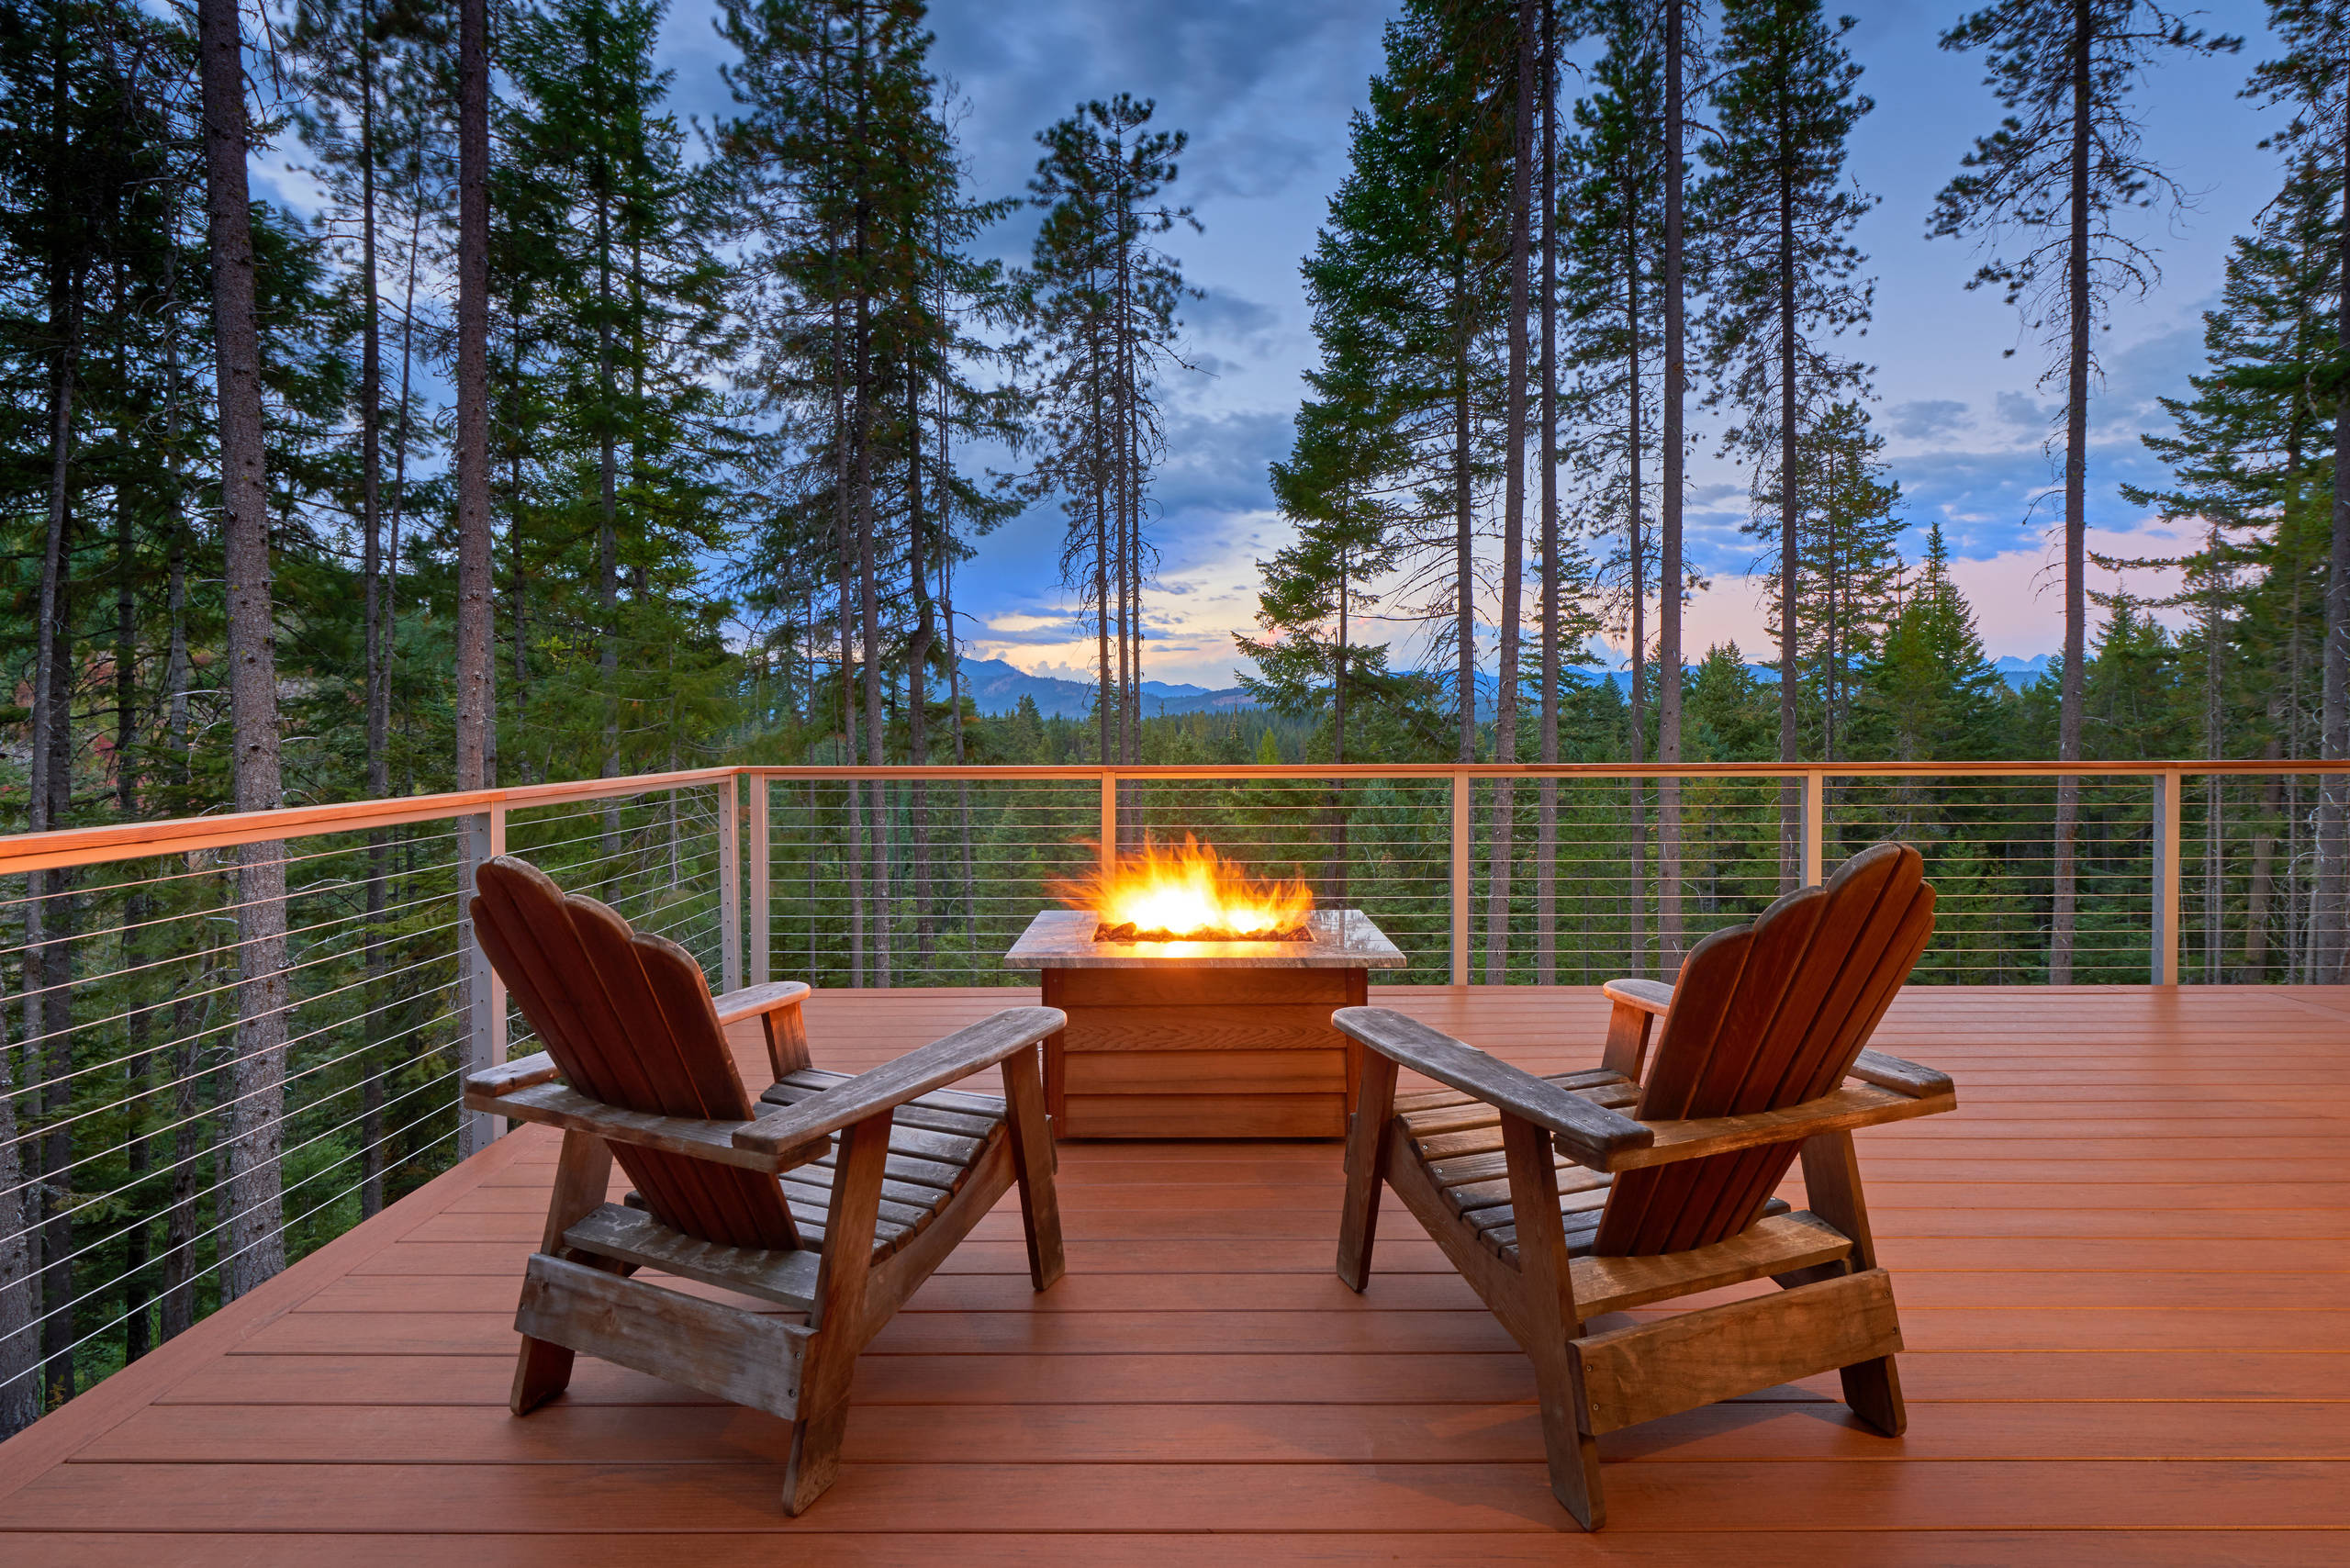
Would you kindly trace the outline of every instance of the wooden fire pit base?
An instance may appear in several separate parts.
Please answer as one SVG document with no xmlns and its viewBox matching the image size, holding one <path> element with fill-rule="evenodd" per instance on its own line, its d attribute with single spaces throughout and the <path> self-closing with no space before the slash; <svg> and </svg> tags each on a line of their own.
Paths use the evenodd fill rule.
<svg viewBox="0 0 2350 1568">
<path fill-rule="evenodd" d="M 1355 1078 L 1355 1048 L 1329 1023 L 1335 1009 L 1366 1002 L 1368 969 L 1399 968 L 1407 960 L 1360 911 L 1339 910 L 1315 913 L 1310 942 L 1096 942 L 1094 916 L 1079 911 L 1044 911 L 1006 957 L 1007 966 L 1042 970 L 1042 1001 L 1069 1014 L 1068 1026 L 1045 1041 L 1044 1082 L 1057 1137 L 1070 1138 L 1336 1138 L 1343 1136 Z"/>
<path fill-rule="evenodd" d="M 1329 1023 L 1334 1009 L 1365 1002 L 1368 973 L 1363 969 L 1218 969 L 1168 967 L 1147 969 L 1047 969 L 1043 973 L 1043 1002 L 1069 1014 L 1068 1028 L 1045 1041 L 1045 1085 L 1058 1137 L 1333 1138 L 1342 1137 L 1353 1084 L 1347 1040 Z"/>
</svg>

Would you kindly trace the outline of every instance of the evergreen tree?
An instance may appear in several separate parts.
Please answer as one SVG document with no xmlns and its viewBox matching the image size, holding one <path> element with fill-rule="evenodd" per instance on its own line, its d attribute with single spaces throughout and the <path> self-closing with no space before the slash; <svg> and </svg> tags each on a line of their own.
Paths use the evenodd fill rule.
<svg viewBox="0 0 2350 1568">
<path fill-rule="evenodd" d="M 2081 756 L 2087 609 L 2086 560 L 2087 447 L 2093 329 L 2118 297 L 2143 297 L 2159 274 L 2153 253 L 2113 222 L 2118 215 L 2158 198 L 2176 204 L 2181 193 L 2142 148 L 2130 92 L 2160 52 L 2232 50 L 2241 40 L 2193 29 L 2152 0 L 2001 0 L 1964 18 L 1942 36 L 1945 50 L 1986 51 L 1986 83 L 2009 113 L 1996 131 L 1979 138 L 1937 200 L 1931 233 L 2020 241 L 2023 249 L 1987 260 L 1968 286 L 2000 286 L 2052 353 L 2046 380 L 2063 374 L 2064 518 L 2065 568 L 2065 681 L 2056 748 L 2061 760 Z M 2053 845 L 2055 880 L 2050 978 L 2054 984 L 2069 981 L 2075 911 L 2074 839 L 2079 811 L 2078 781 L 2069 777 L 2058 780 Z"/>
<path fill-rule="evenodd" d="M 1024 287 L 1045 358 L 1036 389 L 1050 447 L 1038 465 L 1038 487 L 1060 492 L 1070 521 L 1061 562 L 1064 579 L 1095 612 L 1102 762 L 1138 760 L 1142 634 L 1141 594 L 1156 554 L 1142 531 L 1150 470 L 1164 446 L 1155 383 L 1176 356 L 1177 309 L 1185 288 L 1179 263 L 1153 242 L 1181 223 L 1198 227 L 1189 209 L 1152 204 L 1176 177 L 1185 133 L 1146 130 L 1155 106 L 1123 95 L 1085 104 L 1036 137 L 1044 151 L 1030 185 L 1033 203 L 1045 210 Z"/>
<path fill-rule="evenodd" d="M 1698 193 L 1708 235 L 1715 303 L 1706 320 L 1705 356 L 1718 378 L 1708 401 L 1729 401 L 1737 411 L 1728 444 L 1754 461 L 1758 493 L 1767 488 L 1777 498 L 1778 583 L 1801 581 L 1802 520 L 1807 500 L 1797 475 L 1803 428 L 1863 383 L 1863 366 L 1836 350 L 1835 338 L 1868 320 L 1872 288 L 1855 277 L 1863 259 L 1851 241 L 1852 230 L 1874 201 L 1847 184 L 1843 168 L 1851 132 L 1872 106 L 1842 40 L 1855 20 L 1830 21 L 1818 0 L 1728 0 L 1717 54 L 1722 75 L 1713 92 L 1720 138 L 1704 144 L 1713 171 Z M 1804 626 L 1798 605 L 1783 596 L 1778 606 L 1780 649 L 1780 761 L 1798 757 L 1799 653 Z M 1782 799 L 1781 886 L 1792 889 L 1797 873 L 1796 801 Z"/>
<path fill-rule="evenodd" d="M 2334 295 L 2333 348 L 2322 380 L 2333 404 L 2333 463 L 2320 736 L 2321 755 L 2329 759 L 2350 757 L 2350 365 L 2344 361 L 2350 353 L 2350 6 L 2342 0 L 2270 0 L 2270 27 L 2287 52 L 2257 67 L 2246 94 L 2289 106 L 2288 124 L 2270 140 L 2302 158 L 2305 175 L 2332 185 L 2336 199 L 2330 246 Z M 2322 782 L 2318 827 L 2318 871 L 2311 939 L 2312 979 L 2340 980 L 2350 974 L 2350 781 L 2336 774 Z"/>
<path fill-rule="evenodd" d="M 1917 762 L 1994 756 L 2001 750 L 1996 726 L 2008 689 L 1985 653 L 1971 608 L 1951 577 L 1948 549 L 1938 521 L 1929 526 L 1926 550 L 1881 638 L 1859 661 L 1864 728 L 1875 734 L 1886 757 Z"/>
</svg>

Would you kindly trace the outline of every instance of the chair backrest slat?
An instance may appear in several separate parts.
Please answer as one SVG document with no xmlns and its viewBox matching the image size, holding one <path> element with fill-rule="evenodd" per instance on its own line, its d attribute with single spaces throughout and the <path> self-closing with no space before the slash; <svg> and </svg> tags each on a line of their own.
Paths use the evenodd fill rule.
<svg viewBox="0 0 2350 1568">
<path fill-rule="evenodd" d="M 470 913 L 482 946 L 571 1087 L 598 1100 L 646 1114 L 715 1120 L 748 1120 L 753 1109 L 711 1002 L 706 981 L 688 954 L 661 937 L 635 934 L 620 915 L 594 900 L 563 893 L 553 880 L 523 860 L 499 856 L 479 867 Z M 775 1248 L 799 1244 L 778 1182 L 762 1173 L 635 1145 L 614 1144 L 615 1157 L 657 1217 L 675 1229 L 719 1244 Z"/>
<path fill-rule="evenodd" d="M 1701 941 L 1685 960 L 1635 1115 L 1648 1121 L 1745 1114 L 1792 1105 L 1825 1093 L 1845 1076 L 1915 963 L 1932 930 L 1934 890 L 1922 878 L 1922 857 L 1908 846 L 1885 843 L 1853 857 L 1824 886 L 1800 890 L 1777 902 L 1751 925 L 1728 928 Z M 1754 1220 L 1792 1162 L 1799 1145 L 1786 1142 L 1624 1173 L 1614 1183 L 1594 1246 L 1600 1255 L 1649 1255 L 1710 1244 L 1738 1234 Z"/>
</svg>

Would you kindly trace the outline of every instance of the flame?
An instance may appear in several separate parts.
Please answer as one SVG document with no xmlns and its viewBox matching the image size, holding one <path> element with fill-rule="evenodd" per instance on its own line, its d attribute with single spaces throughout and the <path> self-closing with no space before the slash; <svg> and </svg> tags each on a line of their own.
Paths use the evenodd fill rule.
<svg viewBox="0 0 2350 1568">
<path fill-rule="evenodd" d="M 1052 890 L 1072 907 L 1091 909 L 1100 920 L 1105 940 L 1113 929 L 1119 940 L 1248 940 L 1293 939 L 1304 931 L 1314 906 L 1313 891 L 1303 881 L 1258 879 L 1188 833 L 1180 850 L 1146 844 L 1139 855 L 1122 857 L 1108 872 L 1055 885 Z"/>
</svg>

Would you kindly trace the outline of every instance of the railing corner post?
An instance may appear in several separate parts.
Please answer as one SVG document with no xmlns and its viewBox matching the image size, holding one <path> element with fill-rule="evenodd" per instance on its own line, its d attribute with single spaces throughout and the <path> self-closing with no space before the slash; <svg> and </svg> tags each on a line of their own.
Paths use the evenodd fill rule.
<svg viewBox="0 0 2350 1568">
<path fill-rule="evenodd" d="M 720 880 L 720 934 L 722 988 L 729 991 L 740 989 L 744 983 L 743 879 L 741 873 L 741 810 L 738 775 L 730 772 L 719 782 L 717 834 Z"/>
<path fill-rule="evenodd" d="M 748 846 L 749 946 L 747 984 L 766 984 L 770 978 L 771 814 L 772 809 L 771 780 L 765 773 L 746 772 L 740 776 L 747 786 L 749 823 Z"/>
<path fill-rule="evenodd" d="M 475 937 L 467 907 L 476 888 L 476 870 L 484 861 L 505 853 L 506 806 L 501 802 L 460 818 L 457 939 L 464 1006 L 466 1038 L 463 1073 L 477 1072 L 505 1061 L 507 1053 L 507 1004 L 504 986 Z M 487 1148 L 498 1133 L 492 1114 L 459 1109 L 459 1158 L 468 1158 Z"/>
</svg>

